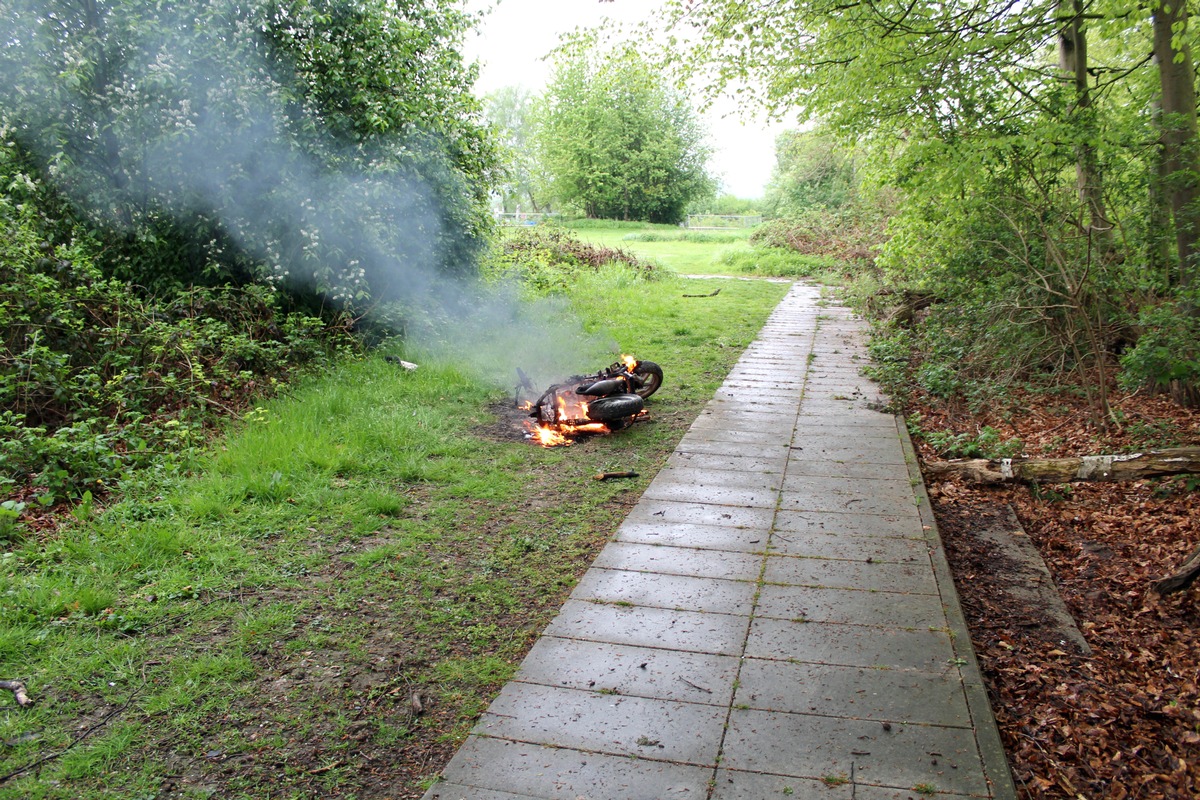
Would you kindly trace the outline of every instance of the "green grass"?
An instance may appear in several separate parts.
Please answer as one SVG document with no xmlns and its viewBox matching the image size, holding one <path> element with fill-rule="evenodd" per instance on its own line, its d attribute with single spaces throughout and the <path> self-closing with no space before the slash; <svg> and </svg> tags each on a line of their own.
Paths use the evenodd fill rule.
<svg viewBox="0 0 1200 800">
<path fill-rule="evenodd" d="M 508 390 L 482 383 L 454 365 L 421 358 L 421 368 L 409 373 L 378 357 L 347 363 L 268 403 L 215 442 L 200 475 L 156 481 L 83 522 L 27 539 L 0 556 L 0 677 L 24 679 L 37 703 L 27 710 L 8 705 L 0 717 L 0 776 L 45 763 L 0 783 L 0 797 L 297 796 L 353 796 L 382 771 L 395 776 L 395 794 L 412 793 L 436 771 L 516 665 L 786 290 L 783 285 L 729 280 L 717 297 L 693 301 L 680 295 L 711 291 L 712 281 L 639 281 L 627 270 L 604 270 L 580 280 L 572 302 L 589 330 L 607 334 L 619 349 L 664 365 L 665 387 L 649 401 L 650 416 L 625 431 L 558 450 L 543 450 L 518 439 L 503 417 Z M 594 482 L 594 472 L 635 468 L 642 477 L 628 482 Z"/>
<path fill-rule="evenodd" d="M 722 252 L 716 260 L 726 273 L 733 275 L 744 274 L 775 277 L 802 278 L 819 278 L 835 272 L 838 266 L 837 260 L 829 257 L 806 255 L 780 248 L 755 247 L 742 250 Z"/>
</svg>

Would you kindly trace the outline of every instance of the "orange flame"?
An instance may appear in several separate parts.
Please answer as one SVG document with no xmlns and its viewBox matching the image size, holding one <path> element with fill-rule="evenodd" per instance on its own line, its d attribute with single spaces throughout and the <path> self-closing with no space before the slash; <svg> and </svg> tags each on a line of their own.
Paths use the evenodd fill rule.
<svg viewBox="0 0 1200 800">
<path fill-rule="evenodd" d="M 587 433 L 601 434 L 610 432 L 609 428 L 603 423 L 587 423 L 578 425 L 568 424 L 561 424 L 554 426 L 538 424 L 532 424 L 529 437 L 544 447 L 570 446 L 573 442 L 572 436 Z"/>
<path fill-rule="evenodd" d="M 634 372 L 639 362 L 632 355 L 624 354 L 621 358 L 629 371 Z"/>
</svg>

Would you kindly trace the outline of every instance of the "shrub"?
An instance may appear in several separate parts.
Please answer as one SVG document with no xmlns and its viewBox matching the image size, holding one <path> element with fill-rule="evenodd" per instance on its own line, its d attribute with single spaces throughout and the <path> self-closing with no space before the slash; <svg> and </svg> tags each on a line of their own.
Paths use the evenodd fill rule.
<svg viewBox="0 0 1200 800">
<path fill-rule="evenodd" d="M 49 233 L 48 222 L 33 208 L 0 196 L 0 317 L 7 322 L 0 336 L 0 493 L 30 486 L 47 502 L 113 484 L 132 468 L 179 465 L 202 439 L 202 428 L 213 421 L 212 411 L 227 413 L 241 408 L 253 395 L 273 390 L 279 379 L 301 365 L 321 364 L 337 345 L 351 346 L 344 328 L 298 312 L 286 313 L 279 295 L 268 287 L 191 289 L 163 299 L 143 298 L 131 284 L 104 278 L 92 261 L 95 244 L 84 234 Z"/>
<path fill-rule="evenodd" d="M 597 271 L 604 265 L 615 263 L 629 268 L 644 278 L 657 277 L 657 267 L 624 250 L 594 245 L 582 242 L 565 229 L 542 227 L 516 229 L 502 238 L 486 268 L 486 274 L 493 279 L 517 280 L 530 291 L 536 294 L 547 294 L 565 291 L 580 273 Z"/>
<path fill-rule="evenodd" d="M 1122 355 L 1120 362 L 1122 368 L 1121 381 L 1124 387 L 1131 390 L 1139 386 L 1149 386 L 1162 390 L 1173 386 L 1192 387 L 1200 386 L 1200 316 L 1184 313 L 1176 300 L 1144 311 L 1137 320 L 1142 332 L 1134 346 Z M 1200 297 L 1192 297 L 1187 305 L 1195 308 Z"/>
<path fill-rule="evenodd" d="M 743 250 L 728 251 L 719 256 L 718 263 L 734 271 L 768 276 L 800 278 L 810 277 L 835 270 L 839 263 L 830 257 L 807 255 L 783 248 L 769 247 L 756 247 L 749 251 Z"/>
<path fill-rule="evenodd" d="M 1023 443 L 1019 438 L 1003 439 L 997 429 L 985 425 L 974 435 L 966 433 L 956 434 L 945 431 L 927 431 L 922 434 L 925 440 L 944 458 L 986 458 L 991 459 L 1014 458 L 1023 452 Z"/>
<path fill-rule="evenodd" d="M 787 249 L 806 255 L 831 257 L 845 263 L 873 265 L 875 250 L 887 239 L 884 232 L 885 220 L 882 215 L 852 208 L 835 210 L 812 209 L 800 216 L 771 220 L 756 228 L 750 238 L 751 245 Z"/>
</svg>

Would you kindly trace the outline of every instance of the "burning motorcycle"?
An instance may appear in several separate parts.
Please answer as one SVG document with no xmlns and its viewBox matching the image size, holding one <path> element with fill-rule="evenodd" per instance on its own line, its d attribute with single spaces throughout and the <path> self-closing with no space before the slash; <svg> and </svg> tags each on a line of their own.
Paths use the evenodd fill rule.
<svg viewBox="0 0 1200 800">
<path fill-rule="evenodd" d="M 570 444 L 570 436 L 582 433 L 605 433 L 626 428 L 644 411 L 644 401 L 660 388 L 663 378 L 662 368 L 653 362 L 639 361 L 631 356 L 626 357 L 596 373 L 573 377 L 562 383 L 553 385 L 529 406 L 530 417 L 536 420 L 530 436 L 546 446 Z"/>
</svg>

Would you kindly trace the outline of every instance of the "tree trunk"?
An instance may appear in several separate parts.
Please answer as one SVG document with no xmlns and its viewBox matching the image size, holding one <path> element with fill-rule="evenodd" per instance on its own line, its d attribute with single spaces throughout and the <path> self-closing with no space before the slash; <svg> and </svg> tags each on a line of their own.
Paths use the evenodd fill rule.
<svg viewBox="0 0 1200 800">
<path fill-rule="evenodd" d="M 1153 150 L 1153 171 L 1148 180 L 1149 217 L 1147 251 L 1147 260 L 1152 272 L 1163 276 L 1165 285 L 1169 287 L 1178 283 L 1178 272 L 1172 263 L 1170 247 L 1171 233 L 1171 204 L 1167 189 L 1167 172 L 1162 139 Z M 1161 130 L 1162 107 L 1160 98 L 1156 96 L 1152 103 L 1152 118 L 1156 127 Z"/>
<path fill-rule="evenodd" d="M 1200 447 L 1185 447 L 1122 455 L 1107 455 L 1052 459 L 1031 459 L 1023 458 L 992 460 L 980 459 L 929 462 L 924 465 L 925 472 L 933 476 L 946 477 L 958 477 L 981 483 L 1019 482 L 1032 483 L 1060 483 L 1084 480 L 1129 480 L 1183 473 L 1200 473 Z"/>
<path fill-rule="evenodd" d="M 1159 2 L 1152 10 L 1154 56 L 1159 68 L 1162 112 L 1161 121 L 1161 136 L 1168 195 L 1174 220 L 1174 227 L 1178 251 L 1180 284 L 1187 286 L 1193 283 L 1197 272 L 1198 244 L 1200 240 L 1200 209 L 1196 201 L 1200 193 L 1198 180 L 1197 117 L 1193 70 L 1189 50 L 1185 42 L 1188 13 L 1186 0 L 1171 3 Z"/>
<path fill-rule="evenodd" d="M 1073 84 L 1074 100 L 1070 113 L 1083 140 L 1076 147 L 1077 192 L 1088 216 L 1088 231 L 1095 239 L 1102 253 L 1109 254 L 1112 249 L 1112 225 L 1107 216 L 1100 170 L 1095 146 L 1091 142 L 1094 125 L 1087 71 L 1087 48 L 1083 17 L 1084 9 L 1083 0 L 1061 0 L 1059 6 L 1063 27 L 1059 33 L 1059 65 L 1065 80 Z"/>
</svg>

